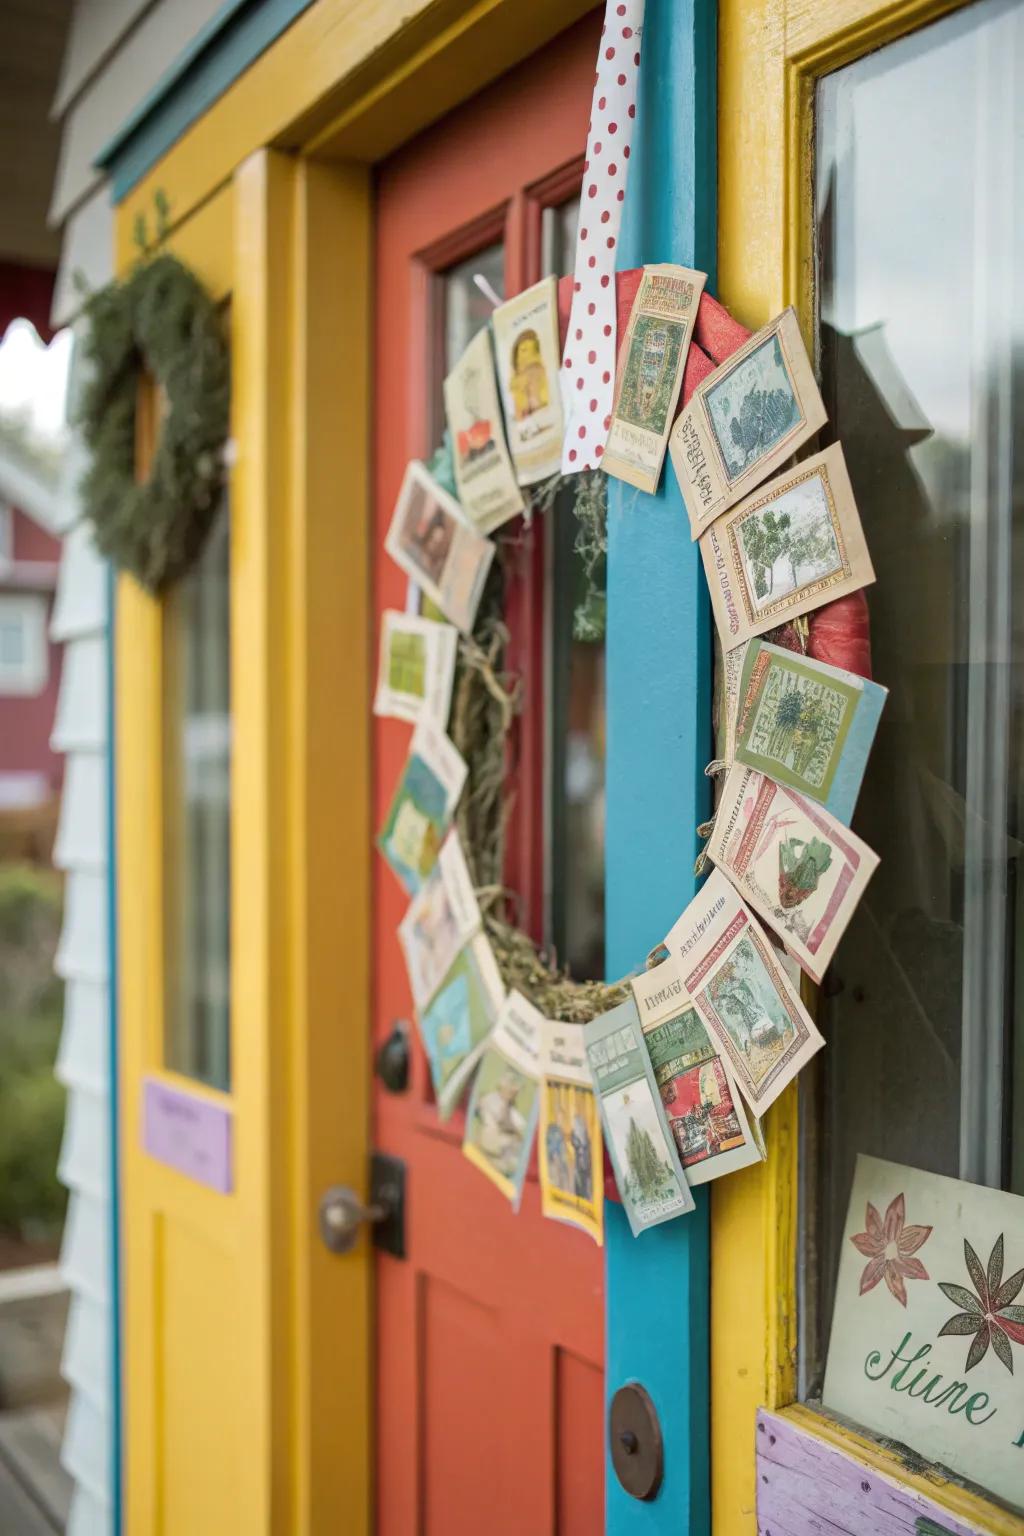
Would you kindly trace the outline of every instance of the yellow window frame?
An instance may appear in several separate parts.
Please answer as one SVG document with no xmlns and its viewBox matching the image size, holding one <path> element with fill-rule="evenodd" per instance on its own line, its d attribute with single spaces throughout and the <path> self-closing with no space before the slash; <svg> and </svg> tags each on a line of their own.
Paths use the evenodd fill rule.
<svg viewBox="0 0 1024 1536">
<path fill-rule="evenodd" d="M 719 0 L 719 106 L 718 269 L 720 297 L 738 319 L 756 329 L 789 303 L 795 306 L 808 344 L 814 336 L 813 241 L 813 113 L 818 78 L 961 7 L 961 0 Z M 997 1536 L 1019 1536 L 1020 1520 L 933 1471 L 911 1471 L 900 1457 L 871 1440 L 796 1402 L 797 1294 L 798 1097 L 795 1083 L 779 1099 L 766 1118 L 767 1163 L 715 1183 L 712 1198 L 711 1465 L 713 1536 L 749 1536 L 756 1531 L 755 1415 L 761 1406 L 782 1412 L 792 1423 L 885 1476 L 925 1494 L 957 1517 Z"/>
</svg>

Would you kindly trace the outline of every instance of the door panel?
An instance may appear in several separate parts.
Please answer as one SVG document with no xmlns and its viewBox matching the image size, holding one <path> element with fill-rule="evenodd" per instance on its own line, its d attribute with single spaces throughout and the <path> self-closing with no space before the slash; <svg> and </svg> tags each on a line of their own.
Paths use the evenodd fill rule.
<svg viewBox="0 0 1024 1536">
<path fill-rule="evenodd" d="M 374 1145 L 407 1163 L 407 1259 L 379 1258 L 377 1267 L 378 1527 L 382 1536 L 528 1533 L 597 1531 L 602 1507 L 603 1255 L 581 1234 L 541 1218 L 534 1167 L 518 1215 L 461 1155 L 462 1111 L 445 1127 L 436 1120 L 425 1057 L 415 1044 L 409 1091 L 396 1097 L 374 1085 Z M 383 165 L 378 176 L 375 437 L 375 602 L 378 621 L 383 608 L 405 606 L 405 578 L 380 552 L 406 461 L 435 447 L 438 325 L 436 274 L 504 240 L 504 293 L 512 295 L 540 276 L 540 206 L 573 196 L 572 174 L 560 191 L 557 172 L 583 157 L 598 32 L 598 18 L 588 19 Z M 396 1020 L 413 1017 L 396 931 L 407 901 L 390 871 L 378 860 L 374 892 L 375 1044 L 387 1038 Z M 519 742 L 527 806 L 514 837 L 509 880 L 538 888 L 540 678 L 530 675 L 530 708 Z M 380 826 L 408 748 L 409 728 L 385 720 L 375 725 L 374 824 Z M 509 616 L 527 657 L 541 588 L 527 579 L 520 608 Z M 539 902 L 529 916 L 536 931 Z"/>
<path fill-rule="evenodd" d="M 230 930 L 227 1000 L 230 1069 L 217 1089 L 197 1080 L 205 1052 L 168 1054 L 169 1005 L 181 992 L 181 925 L 173 922 L 178 832 L 173 810 L 182 776 L 163 685 L 174 672 L 175 598 L 151 598 L 125 576 L 118 585 L 116 621 L 117 821 L 121 1155 L 124 1193 L 125 1527 L 134 1536 L 254 1536 L 368 1529 L 369 1383 L 367 1338 L 370 1266 L 366 1243 L 340 1260 L 318 1238 L 317 1199 L 331 1182 L 364 1188 L 368 1025 L 368 748 L 365 457 L 368 315 L 369 192 L 364 170 L 337 171 L 261 150 L 242 163 L 230 184 L 173 231 L 166 244 L 230 310 L 233 454 L 227 608 L 217 640 L 230 650 L 230 878 L 209 880 L 209 838 L 195 883 L 217 907 L 209 927 Z M 212 1189 L 146 1148 L 145 1082 L 173 1090 L 186 1127 L 207 1112 L 230 1126 L 230 1178 Z M 200 708 L 182 731 L 193 765 L 212 735 Z M 338 509 L 339 415 L 349 430 L 344 469 L 351 502 Z M 129 219 L 117 222 L 121 270 L 138 258 Z M 218 964 L 204 973 L 210 996 L 223 1006 L 225 979 Z"/>
</svg>

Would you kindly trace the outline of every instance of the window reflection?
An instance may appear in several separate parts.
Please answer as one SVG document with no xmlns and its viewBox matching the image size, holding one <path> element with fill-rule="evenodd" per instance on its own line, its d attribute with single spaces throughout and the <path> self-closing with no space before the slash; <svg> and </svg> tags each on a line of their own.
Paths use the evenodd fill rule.
<svg viewBox="0 0 1024 1536">
<path fill-rule="evenodd" d="M 604 976 L 605 689 L 604 574 L 603 565 L 589 582 L 577 548 L 578 525 L 570 492 L 561 496 L 546 527 L 548 587 L 546 594 L 549 711 L 546 851 L 547 937 L 558 958 L 577 979 L 598 979 Z M 572 271 L 581 199 L 577 197 L 543 211 L 542 252 L 545 271 L 560 276 Z"/>
<path fill-rule="evenodd" d="M 194 568 L 171 593 L 165 604 L 164 754 L 166 1009 L 165 1062 L 169 1068 L 226 1091 L 230 1086 L 229 1037 L 230 1005 L 230 768 L 231 746 L 229 626 L 229 517 L 223 509 Z"/>
<path fill-rule="evenodd" d="M 853 826 L 883 859 L 827 977 L 820 1015 L 829 1046 L 820 1059 L 816 1089 L 817 1189 L 804 1203 L 807 1272 L 818 1271 L 804 1298 L 804 1389 L 814 1391 L 830 1314 L 841 1227 L 857 1152 L 866 1152 L 937 1172 L 1024 1190 L 1024 1142 L 1012 1137 L 1014 1070 L 1020 1087 L 1024 1048 L 1018 1035 L 1022 906 L 1017 895 L 1022 846 L 1024 688 L 1021 645 L 1024 490 L 1024 306 L 1015 271 L 1024 256 L 1024 237 L 1012 214 L 1022 197 L 1021 110 L 1014 88 L 1024 66 L 1024 4 L 989 0 L 825 78 L 818 92 L 816 197 L 821 367 L 832 429 L 843 444 L 879 582 L 869 592 L 875 677 L 891 690 Z"/>
</svg>

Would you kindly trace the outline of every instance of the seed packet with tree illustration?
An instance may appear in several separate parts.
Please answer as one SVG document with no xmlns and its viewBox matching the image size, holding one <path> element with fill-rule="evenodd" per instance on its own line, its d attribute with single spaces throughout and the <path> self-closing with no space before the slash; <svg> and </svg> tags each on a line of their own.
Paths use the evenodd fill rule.
<svg viewBox="0 0 1024 1536">
<path fill-rule="evenodd" d="M 468 770 L 464 759 L 443 731 L 431 721 L 424 717 L 414 731 L 407 760 L 379 839 L 379 847 L 394 871 L 411 895 L 415 895 L 433 868 L 463 788 Z"/>
<path fill-rule="evenodd" d="M 855 674 L 760 640 L 753 640 L 744 654 L 737 709 L 735 758 L 739 762 L 821 803 L 843 825 L 850 823 L 887 692 L 885 688 Z"/>
<path fill-rule="evenodd" d="M 480 1060 L 467 1109 L 463 1152 L 518 1210 L 529 1163 L 537 1121 L 544 1017 L 519 993 L 513 990 L 507 995 Z"/>
<path fill-rule="evenodd" d="M 700 544 L 715 620 L 725 651 L 872 583 L 875 577 L 841 447 L 836 444 L 779 476 L 713 523 L 701 537 Z"/>
<path fill-rule="evenodd" d="M 694 1201 L 667 1121 L 645 1042 L 635 1000 L 631 998 L 584 1026 L 586 1051 L 600 1106 L 604 1135 L 621 1197 L 633 1235 L 694 1209 Z"/>
<path fill-rule="evenodd" d="M 684 989 L 677 961 L 671 958 L 634 979 L 632 985 L 650 1058 L 667 1117 L 691 1188 L 760 1161 L 764 1153 L 751 1131 L 740 1094 L 729 1067 Z"/>
<path fill-rule="evenodd" d="M 540 1121 L 538 1135 L 542 1214 L 580 1228 L 600 1246 L 603 1242 L 603 1147 L 598 1106 L 584 1044 L 584 1025 L 545 1020 L 543 1041 Z"/>
<path fill-rule="evenodd" d="M 776 471 L 827 419 L 794 310 L 788 307 L 698 385 L 669 438 L 672 460 L 690 520 L 692 537 L 696 539 L 724 512 Z"/>
<path fill-rule="evenodd" d="M 738 762 L 727 775 L 707 852 L 751 906 L 776 931 L 789 952 L 816 982 L 820 980 L 879 860 L 872 850 L 821 806 Z"/>
<path fill-rule="evenodd" d="M 483 933 L 478 933 L 457 955 L 426 1009 L 417 1015 L 418 1026 L 427 1056 L 440 1120 L 449 1119 L 485 1046 L 504 1001 L 505 991 L 491 945 Z"/>
</svg>

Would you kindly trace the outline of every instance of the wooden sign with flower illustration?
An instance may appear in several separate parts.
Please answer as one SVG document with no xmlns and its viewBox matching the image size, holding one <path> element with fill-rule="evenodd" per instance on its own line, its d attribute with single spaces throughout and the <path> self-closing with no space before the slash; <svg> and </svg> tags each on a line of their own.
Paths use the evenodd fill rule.
<svg viewBox="0 0 1024 1536">
<path fill-rule="evenodd" d="M 938 1463 L 1018 1508 L 1024 1501 L 1024 1198 L 862 1156 L 858 1161 L 844 1235 L 823 1398 L 824 1406 Z"/>
</svg>

